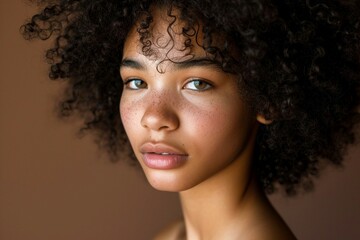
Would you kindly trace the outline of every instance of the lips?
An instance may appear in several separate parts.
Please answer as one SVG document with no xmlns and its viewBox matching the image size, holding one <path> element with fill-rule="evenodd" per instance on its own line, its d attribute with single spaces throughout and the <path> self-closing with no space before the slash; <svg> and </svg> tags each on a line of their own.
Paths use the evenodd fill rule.
<svg viewBox="0 0 360 240">
<path fill-rule="evenodd" d="M 181 150 L 169 145 L 161 143 L 145 143 L 140 147 L 140 151 L 142 154 L 144 164 L 148 167 L 154 169 L 165 170 L 177 168 L 181 166 L 185 163 L 188 158 L 188 154 Z"/>
</svg>

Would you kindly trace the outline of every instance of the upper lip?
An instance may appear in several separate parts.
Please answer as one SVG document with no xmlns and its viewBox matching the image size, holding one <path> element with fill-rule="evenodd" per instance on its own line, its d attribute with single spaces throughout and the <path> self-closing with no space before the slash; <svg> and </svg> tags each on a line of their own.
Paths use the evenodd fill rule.
<svg viewBox="0 0 360 240">
<path fill-rule="evenodd" d="M 148 142 L 142 145 L 141 144 L 140 151 L 142 153 L 149 153 L 162 154 L 167 153 L 165 154 L 180 155 L 187 155 L 185 152 L 173 146 L 163 143 L 156 143 Z"/>
</svg>

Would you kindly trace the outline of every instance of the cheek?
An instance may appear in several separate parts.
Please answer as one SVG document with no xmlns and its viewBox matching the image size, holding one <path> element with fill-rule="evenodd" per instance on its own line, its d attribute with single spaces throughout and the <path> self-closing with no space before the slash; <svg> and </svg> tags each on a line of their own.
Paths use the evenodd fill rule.
<svg viewBox="0 0 360 240">
<path fill-rule="evenodd" d="M 134 127 L 136 121 L 139 115 L 138 110 L 139 112 L 139 106 L 133 101 L 126 100 L 124 97 L 122 97 L 120 103 L 120 107 L 119 105 L 121 120 L 126 131 L 128 135 L 131 133 L 131 128 Z"/>
<path fill-rule="evenodd" d="M 210 105 L 193 108 L 188 108 L 184 115 L 185 115 L 183 125 L 188 131 L 193 132 L 195 136 L 199 136 L 206 137 L 214 136 L 214 133 L 219 133 L 234 130 L 233 128 L 237 126 L 241 120 L 241 110 L 242 110 L 240 105 L 236 106 L 232 106 L 221 104 L 210 104 Z"/>
<path fill-rule="evenodd" d="M 186 130 L 187 135 L 192 143 L 195 148 L 196 146 L 198 152 L 204 152 L 204 148 L 209 149 L 221 149 L 225 151 L 237 151 L 242 148 L 250 131 L 251 131 L 252 117 L 250 113 L 246 110 L 242 103 L 227 103 L 229 104 L 218 103 L 195 109 L 189 111 L 184 118 L 183 126 Z"/>
<path fill-rule="evenodd" d="M 129 122 L 131 118 L 130 115 L 131 117 L 131 110 L 123 99 L 122 97 L 120 103 L 119 107 L 121 120 L 125 128 L 126 128 L 127 122 Z"/>
</svg>

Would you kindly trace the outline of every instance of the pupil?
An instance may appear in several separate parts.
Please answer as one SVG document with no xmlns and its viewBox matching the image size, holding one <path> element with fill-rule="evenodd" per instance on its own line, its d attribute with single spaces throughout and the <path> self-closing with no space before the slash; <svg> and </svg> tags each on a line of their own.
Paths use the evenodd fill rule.
<svg viewBox="0 0 360 240">
<path fill-rule="evenodd" d="M 203 82 L 199 81 L 195 81 L 195 84 L 196 88 L 201 89 L 205 86 L 204 85 Z"/>
<path fill-rule="evenodd" d="M 142 83 L 142 81 L 141 80 L 137 80 L 136 79 L 135 84 L 137 87 L 141 87 Z"/>
</svg>

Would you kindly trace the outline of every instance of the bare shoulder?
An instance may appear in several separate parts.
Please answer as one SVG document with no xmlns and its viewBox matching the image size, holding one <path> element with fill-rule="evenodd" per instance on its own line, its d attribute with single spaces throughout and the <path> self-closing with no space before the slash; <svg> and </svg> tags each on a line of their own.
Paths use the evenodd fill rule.
<svg viewBox="0 0 360 240">
<path fill-rule="evenodd" d="M 269 224 L 272 226 L 266 226 L 262 229 L 264 230 L 258 234 L 254 239 L 255 240 L 259 239 L 264 240 L 296 240 L 296 238 L 295 236 L 287 226 L 283 225 L 274 226 L 273 224 Z"/>
<path fill-rule="evenodd" d="M 265 197 L 263 200 L 258 202 L 253 209 L 252 213 L 248 216 L 245 224 L 238 230 L 236 239 L 261 240 L 296 240 L 296 238 L 289 227 L 279 214 L 273 207 L 269 201 Z M 241 225 L 241 223 L 238 224 Z"/>
<path fill-rule="evenodd" d="M 249 232 L 247 232 L 248 239 L 251 240 L 295 240 L 297 239 L 290 229 L 280 216 L 278 214 L 274 214 L 271 216 L 266 216 L 266 214 L 264 214 L 262 220 L 255 223 L 253 227 L 249 229 Z"/>
<path fill-rule="evenodd" d="M 289 228 L 286 227 L 288 226 L 273 224 L 275 223 L 271 223 L 269 224 L 261 224 L 252 228 L 248 229 L 248 231 L 240 233 L 234 234 L 232 239 L 238 239 L 257 240 L 296 240 L 296 238 Z"/>
<path fill-rule="evenodd" d="M 183 220 L 179 220 L 172 223 L 167 226 L 160 232 L 155 236 L 153 240 L 178 240 L 185 239 L 185 226 Z"/>
</svg>

